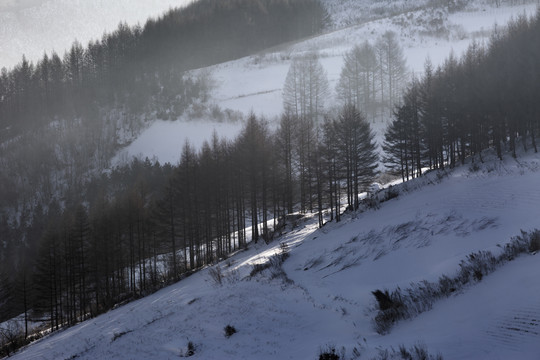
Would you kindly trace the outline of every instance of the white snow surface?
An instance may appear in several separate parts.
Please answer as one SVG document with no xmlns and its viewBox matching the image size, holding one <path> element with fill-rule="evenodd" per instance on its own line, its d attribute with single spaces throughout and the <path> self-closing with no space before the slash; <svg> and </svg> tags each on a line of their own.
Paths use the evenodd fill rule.
<svg viewBox="0 0 540 360">
<path fill-rule="evenodd" d="M 115 30 L 120 22 L 125 22 L 131 25 L 144 24 L 149 17 L 156 17 L 172 7 L 183 7 L 194 0 L 187 0 L 78 0 L 0 0 L 0 67 L 11 67 L 20 62 L 23 54 L 30 60 L 35 62 L 43 56 L 44 52 L 50 53 L 54 49 L 61 57 L 76 39 L 84 45 L 91 40 L 101 38 L 103 33 Z"/>
<path fill-rule="evenodd" d="M 186 353 L 189 341 L 195 345 L 194 359 L 317 359 L 320 349 L 329 344 L 345 348 L 349 360 L 355 346 L 367 360 L 377 354 L 379 350 L 424 344 L 433 355 L 439 353 L 446 359 L 540 359 L 540 287 L 538 283 L 540 255 L 523 255 L 449 298 L 436 302 L 432 309 L 415 318 L 398 323 L 388 335 L 379 335 L 373 330 L 372 319 L 376 313 L 372 290 L 407 286 L 414 281 L 434 281 L 444 274 L 451 276 L 458 271 L 460 261 L 473 251 L 489 250 L 495 253 L 522 230 L 531 230 L 540 226 L 540 154 L 527 154 L 515 160 L 508 155 L 503 162 L 492 156 L 475 171 L 470 165 L 461 166 L 442 177 L 433 172 L 422 178 L 399 185 L 400 197 L 381 204 L 379 209 L 346 216 L 341 223 L 330 223 L 318 230 L 316 218 L 308 217 L 274 242 L 254 244 L 219 264 L 226 278 L 222 286 L 215 284 L 207 268 L 154 294 L 42 339 L 15 355 L 12 359 L 175 359 Z M 288 245 L 291 255 L 281 266 L 290 282 L 268 270 L 251 278 L 252 264 L 263 262 L 280 248 L 280 242 Z M 229 338 L 224 337 L 225 325 L 234 326 L 238 332 Z"/>
<path fill-rule="evenodd" d="M 159 160 L 162 163 L 169 163 L 175 166 L 179 161 L 183 146 L 187 142 L 196 149 L 200 149 L 205 141 L 210 143 L 214 132 L 219 135 L 219 139 L 226 139 L 231 140 L 236 137 L 243 125 L 243 122 L 224 122 L 198 121 L 188 121 L 182 120 L 172 121 L 156 120 L 139 136 L 128 146 L 120 151 L 112 161 L 113 164 L 117 164 L 128 163 L 134 157 L 142 159 L 146 157 Z"/>
</svg>

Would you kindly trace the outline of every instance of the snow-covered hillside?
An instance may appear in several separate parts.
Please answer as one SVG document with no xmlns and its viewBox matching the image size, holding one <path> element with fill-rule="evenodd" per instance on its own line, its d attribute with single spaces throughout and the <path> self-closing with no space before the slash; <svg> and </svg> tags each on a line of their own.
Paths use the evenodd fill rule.
<svg viewBox="0 0 540 360">
<path fill-rule="evenodd" d="M 319 51 L 320 61 L 327 74 L 332 94 L 326 101 L 327 107 L 336 106 L 335 88 L 340 75 L 344 54 L 355 45 L 368 41 L 374 43 L 384 32 L 391 30 L 397 34 L 404 51 L 410 76 L 422 74 L 425 61 L 429 57 L 434 66 L 441 64 L 453 50 L 457 56 L 465 51 L 472 41 L 487 42 L 495 24 L 504 25 L 512 18 L 524 14 L 532 15 L 536 10 L 536 4 L 530 3 L 522 5 L 496 7 L 477 1 L 461 12 L 436 11 L 424 9 L 341 28 L 311 39 L 268 50 L 269 51 L 203 69 L 202 71 L 209 72 L 216 82 L 211 101 L 223 109 L 228 109 L 246 114 L 251 112 L 264 116 L 271 121 L 280 115 L 283 110 L 282 90 L 292 58 L 308 51 Z M 141 147 L 137 141 L 122 151 L 122 157 L 141 156 L 151 158 L 155 156 L 163 162 L 178 156 L 177 143 L 181 144 L 190 132 L 184 130 L 185 122 L 181 121 L 170 124 L 167 128 L 168 134 L 177 134 L 173 141 L 154 137 L 155 130 L 151 129 L 141 135 L 147 141 L 163 144 L 158 148 Z M 380 144 L 386 126 L 386 122 L 377 122 L 371 125 L 375 130 Z M 439 35 L 433 34 L 435 30 L 425 25 L 432 19 L 439 19 Z M 329 7 L 335 12 L 330 14 L 337 20 L 344 16 L 341 10 L 342 6 Z M 231 137 L 239 128 L 235 123 L 229 131 L 220 125 L 226 136 Z M 212 130 L 204 132 L 204 125 L 197 138 L 210 139 Z"/>
<path fill-rule="evenodd" d="M 437 280 L 443 274 L 453 276 L 459 269 L 459 263 L 470 253 L 485 249 L 497 254 L 503 245 L 522 230 L 531 230 L 540 226 L 540 190 L 537 185 L 540 172 L 540 154 L 523 154 L 517 161 L 509 156 L 503 161 L 494 160 L 495 155 L 484 154 L 490 161 L 466 165 L 446 173 L 431 173 L 422 178 L 397 186 L 399 197 L 380 204 L 380 209 L 345 216 L 341 223 L 330 223 L 318 230 L 316 220 L 308 217 L 287 228 L 284 235 L 268 245 L 256 244 L 211 268 L 206 269 L 152 295 L 40 340 L 12 358 L 17 359 L 173 359 L 188 354 L 188 343 L 194 345 L 193 359 L 317 359 L 320 351 L 332 346 L 345 349 L 346 359 L 368 359 L 387 349 L 423 344 L 432 355 L 439 353 L 446 359 L 537 359 L 540 355 L 540 288 L 537 284 L 540 267 L 540 255 L 523 255 L 434 305 L 433 309 L 415 318 L 398 323 L 387 336 L 374 332 L 372 320 L 376 313 L 372 290 L 405 288 L 412 282 Z M 254 264 L 263 264 L 282 247 L 289 248 L 289 258 L 258 273 Z M 238 331 L 228 338 L 223 333 L 228 324 Z M 216 274 L 221 274 L 222 284 L 218 284 Z"/>
<path fill-rule="evenodd" d="M 52 49 L 62 55 L 65 49 L 69 48 L 75 39 L 84 44 L 93 39 L 100 38 L 104 31 L 114 31 L 120 22 L 126 22 L 131 25 L 144 24 L 149 17 L 155 17 L 172 7 L 178 7 L 188 5 L 193 0 L 117 0 L 113 1 L 99 0 L 26 0 L 24 1 L 0 1 L 0 67 L 12 67 L 21 60 L 23 53 L 30 60 L 35 61 L 43 56 L 44 51 L 50 53 Z"/>
<path fill-rule="evenodd" d="M 331 89 L 334 90 L 340 75 L 344 54 L 354 46 L 367 41 L 373 43 L 385 32 L 389 30 L 398 34 L 411 73 L 422 74 L 425 60 L 429 57 L 435 66 L 441 64 L 453 50 L 459 56 L 472 41 L 487 42 L 495 24 L 504 25 L 511 19 L 523 14 L 533 15 L 536 10 L 536 4 L 528 4 L 519 6 L 485 7 L 456 13 L 416 11 L 394 17 L 381 19 L 332 31 L 326 34 L 279 49 L 214 66 L 209 68 L 217 83 L 214 96 L 218 105 L 247 113 L 252 110 L 256 113 L 272 117 L 279 115 L 283 111 L 282 98 L 282 91 L 291 58 L 308 51 L 318 51 L 323 65 L 327 73 Z M 442 36 L 431 34 L 424 24 L 434 17 L 440 17 L 445 31 Z M 327 103 L 331 106 L 335 100 L 329 99 Z"/>
<path fill-rule="evenodd" d="M 209 68 L 216 84 L 211 101 L 223 109 L 228 109 L 246 114 L 250 112 L 273 119 L 282 112 L 282 90 L 291 58 L 307 51 L 317 50 L 320 54 L 322 63 L 328 75 L 331 89 L 334 90 L 341 71 L 343 54 L 354 46 L 367 40 L 373 43 L 383 33 L 388 30 L 396 32 L 404 49 L 410 74 L 420 74 L 427 56 L 436 65 L 441 63 L 452 50 L 459 55 L 473 40 L 486 41 L 495 23 L 503 26 L 513 16 L 533 13 L 538 5 L 528 0 L 525 5 L 495 7 L 493 1 L 475 0 L 460 12 L 450 13 L 446 10 L 434 10 L 428 7 L 417 9 L 428 0 L 415 2 L 405 1 L 389 1 L 352 0 L 328 1 L 324 0 L 333 21 L 333 30 L 321 36 Z M 85 44 L 89 39 L 99 38 L 103 32 L 113 30 L 121 20 L 130 24 L 143 23 L 149 16 L 157 16 L 172 6 L 184 6 L 191 0 L 170 0 L 142 1 L 122 0 L 113 2 L 78 0 L 28 0 L 18 2 L 3 2 L 0 6 L 0 66 L 12 66 L 21 59 L 23 52 L 31 61 L 40 58 L 44 51 L 56 50 L 61 54 L 76 39 Z M 210 138 L 215 126 L 202 126 L 195 140 L 192 136 L 193 132 L 186 128 L 187 120 L 166 125 L 168 138 L 157 140 L 156 135 L 163 126 L 159 124 L 150 127 L 137 141 L 117 155 L 115 159 L 128 159 L 133 156 L 157 158 L 162 162 L 176 160 L 178 145 L 189 139 L 197 145 Z M 217 127 L 218 133 L 231 137 L 238 132 L 239 126 L 234 124 L 229 128 L 222 124 Z M 374 124 L 380 140 L 385 127 L 383 122 Z M 334 94 L 325 101 L 330 106 L 335 105 Z M 158 146 L 147 146 L 148 142 L 161 144 Z"/>
</svg>

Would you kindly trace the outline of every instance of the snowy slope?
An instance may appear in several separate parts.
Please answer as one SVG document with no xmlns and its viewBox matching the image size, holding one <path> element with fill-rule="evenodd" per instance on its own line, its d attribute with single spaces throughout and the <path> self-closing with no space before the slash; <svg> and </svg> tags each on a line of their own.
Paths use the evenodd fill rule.
<svg viewBox="0 0 540 360">
<path fill-rule="evenodd" d="M 189 341 L 195 345 L 195 359 L 317 359 L 320 349 L 330 344 L 346 349 L 347 359 L 353 358 L 354 347 L 367 359 L 385 349 L 424 344 L 432 354 L 441 353 L 445 359 L 538 359 L 540 355 L 540 289 L 537 275 L 540 270 L 540 255 L 523 255 L 449 298 L 435 303 L 432 310 L 397 324 L 389 335 L 382 336 L 373 331 L 372 320 L 375 314 L 375 303 L 370 291 L 386 288 L 405 287 L 412 281 L 435 280 L 442 274 L 453 275 L 466 255 L 479 250 L 496 251 L 522 230 L 530 230 L 540 226 L 540 189 L 537 185 L 540 174 L 540 154 L 527 154 L 515 160 L 508 156 L 504 161 L 492 160 L 480 165 L 478 170 L 467 165 L 445 174 L 433 173 L 400 186 L 400 197 L 381 204 L 381 208 L 345 217 L 341 223 L 330 223 L 318 231 L 315 219 L 307 218 L 270 245 L 257 244 L 219 264 L 226 278 L 219 287 L 206 269 L 150 296 L 43 339 L 16 355 L 13 359 L 136 359 L 174 359 L 187 352 Z M 279 242 L 287 243 L 291 256 L 283 263 L 282 272 L 274 267 L 250 278 L 254 263 L 262 263 L 280 248 Z M 239 332 L 226 339 L 223 328 L 227 325 L 233 325 Z"/>
<path fill-rule="evenodd" d="M 435 66 L 441 64 L 452 50 L 459 56 L 472 41 L 486 42 L 495 24 L 504 25 L 513 17 L 523 14 L 534 14 L 537 5 L 530 3 L 523 5 L 495 7 L 487 5 L 472 6 L 465 11 L 450 14 L 443 12 L 437 16 L 441 17 L 447 32 L 443 37 L 426 34 L 425 24 L 434 14 L 421 10 L 388 18 L 384 18 L 346 27 L 297 43 L 271 49 L 265 52 L 233 61 L 209 67 L 201 70 L 210 73 L 215 82 L 211 102 L 223 109 L 228 109 L 246 114 L 253 112 L 257 115 L 261 115 L 272 121 L 280 115 L 283 109 L 282 90 L 292 57 L 314 50 L 320 53 L 320 61 L 327 73 L 332 94 L 325 102 L 326 107 L 336 106 L 335 88 L 340 75 L 344 53 L 348 51 L 355 45 L 367 41 L 374 43 L 378 37 L 388 30 L 396 32 L 403 48 L 410 74 L 421 75 L 425 61 L 429 57 Z M 156 157 L 163 162 L 178 157 L 177 144 L 183 142 L 189 132 L 184 131 L 185 122 L 181 121 L 169 124 L 168 131 L 179 135 L 172 142 L 153 135 L 158 133 L 152 128 L 142 134 L 146 142 L 161 143 L 161 147 L 152 149 L 135 142 L 123 150 L 121 157 L 128 159 L 132 156 Z M 377 140 L 381 143 L 386 125 L 383 121 L 372 124 L 377 136 Z M 233 137 L 239 127 L 233 123 L 232 129 L 226 129 L 224 125 L 217 131 L 227 137 Z M 206 130 L 206 126 L 202 126 L 201 133 L 196 138 L 210 139 L 211 131 Z M 344 16 L 337 5 L 332 15 L 336 18 Z M 366 2 L 359 2 L 359 6 L 364 6 Z M 202 143 L 196 139 L 194 143 Z"/>
<path fill-rule="evenodd" d="M 512 18 L 524 14 L 533 15 L 536 10 L 536 3 L 518 6 L 484 7 L 474 10 L 442 15 L 448 33 L 441 37 L 426 34 L 422 24 L 433 16 L 422 11 L 417 11 L 398 16 L 373 21 L 340 29 L 288 46 L 238 60 L 210 67 L 210 71 L 217 82 L 214 97 L 218 105 L 247 113 L 252 110 L 257 114 L 262 113 L 269 117 L 278 116 L 282 111 L 282 89 L 289 66 L 291 57 L 313 50 L 320 52 L 321 62 L 327 73 L 331 89 L 334 90 L 340 75 L 343 55 L 355 45 L 368 41 L 374 43 L 384 32 L 391 30 L 398 34 L 411 73 L 422 74 L 425 61 L 429 56 L 434 66 L 440 65 L 453 50 L 459 56 L 473 40 L 478 42 L 487 41 L 495 25 L 503 26 Z M 334 99 L 329 99 L 327 103 L 332 106 Z"/>
<path fill-rule="evenodd" d="M 35 61 L 42 57 L 45 51 L 49 53 L 54 50 L 62 56 L 65 49 L 69 48 L 75 39 L 84 44 L 93 39 L 100 38 L 105 31 L 109 32 L 115 30 L 120 22 L 126 22 L 131 25 L 144 24 L 149 17 L 155 17 L 172 7 L 185 6 L 193 0 L 116 0 L 112 1 L 102 0 L 31 0 L 17 1 L 1 0 L 0 5 L 0 67 L 12 67 L 21 60 L 23 53 L 30 60 Z"/>
</svg>

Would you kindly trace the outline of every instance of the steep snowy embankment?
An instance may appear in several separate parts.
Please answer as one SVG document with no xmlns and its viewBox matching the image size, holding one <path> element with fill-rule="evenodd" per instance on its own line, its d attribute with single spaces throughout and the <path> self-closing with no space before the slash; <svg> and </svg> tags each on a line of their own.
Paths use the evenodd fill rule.
<svg viewBox="0 0 540 360">
<path fill-rule="evenodd" d="M 436 302 L 432 310 L 397 324 L 389 335 L 378 335 L 372 327 L 375 304 L 371 291 L 386 288 L 405 287 L 412 281 L 435 280 L 443 274 L 452 275 L 459 269 L 459 262 L 472 252 L 486 250 L 496 251 L 521 231 L 540 227 L 540 154 L 527 154 L 515 160 L 508 156 L 504 161 L 493 160 L 477 166 L 467 165 L 445 174 L 432 173 L 398 187 L 400 194 L 397 198 L 381 204 L 379 209 L 345 216 L 341 223 L 330 223 L 318 231 L 315 219 L 308 217 L 269 245 L 257 244 L 219 264 L 224 279 L 222 285 L 217 284 L 207 269 L 144 299 L 131 303 L 74 327 L 45 338 L 16 355 L 13 359 L 136 359 L 173 359 L 187 353 L 189 341 L 195 345 L 194 359 L 317 359 L 320 348 L 330 344 L 345 348 L 347 359 L 352 358 L 354 348 L 362 354 L 360 359 L 369 359 L 383 349 L 405 345 L 425 344 L 431 353 L 441 353 L 445 359 L 537 359 L 540 353 L 540 288 L 537 284 L 540 267 L 540 255 L 523 255 L 449 298 Z M 255 263 L 263 263 L 281 248 L 279 243 L 286 243 L 291 255 L 281 266 L 275 266 L 249 277 Z M 226 339 L 223 328 L 227 325 L 234 326 L 238 332 Z"/>
</svg>

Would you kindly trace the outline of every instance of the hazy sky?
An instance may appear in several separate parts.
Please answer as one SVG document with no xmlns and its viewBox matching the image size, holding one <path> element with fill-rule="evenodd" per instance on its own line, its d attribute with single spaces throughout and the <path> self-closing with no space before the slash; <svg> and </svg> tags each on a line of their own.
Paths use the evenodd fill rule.
<svg viewBox="0 0 540 360">
<path fill-rule="evenodd" d="M 45 51 L 49 53 L 54 49 L 61 56 L 76 38 L 84 45 L 91 39 L 100 38 L 104 31 L 110 31 L 115 29 L 120 21 L 125 21 L 131 25 L 138 23 L 143 24 L 148 17 L 159 15 L 171 7 L 184 6 L 193 0 L 0 0 L 0 67 L 12 67 L 21 60 L 24 53 L 29 60 L 35 61 L 41 57 Z"/>
<path fill-rule="evenodd" d="M 34 6 L 46 1 L 47 0 L 0 0 L 0 11 L 11 11 L 17 9 Z"/>
</svg>

